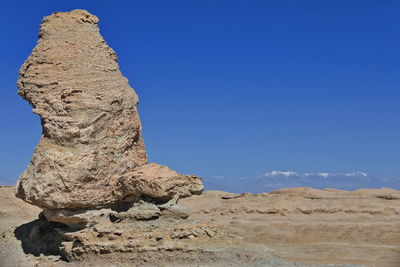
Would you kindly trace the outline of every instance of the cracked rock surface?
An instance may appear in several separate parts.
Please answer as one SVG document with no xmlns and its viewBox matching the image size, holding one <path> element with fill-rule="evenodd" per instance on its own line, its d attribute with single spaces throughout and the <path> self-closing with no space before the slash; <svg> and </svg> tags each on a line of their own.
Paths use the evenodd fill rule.
<svg viewBox="0 0 400 267">
<path fill-rule="evenodd" d="M 200 193 L 202 189 L 201 179 L 193 175 L 182 175 L 164 166 L 147 163 L 147 156 L 141 133 L 141 122 L 137 110 L 138 96 L 129 85 L 128 81 L 120 72 L 116 54 L 106 43 L 100 34 L 98 26 L 98 18 L 84 10 L 75 10 L 68 12 L 56 12 L 44 18 L 40 27 L 39 39 L 31 54 L 19 70 L 18 93 L 33 106 L 33 112 L 40 116 L 42 125 L 42 136 L 28 167 L 18 180 L 15 196 L 46 210 L 54 210 L 108 207 L 122 201 L 137 201 L 143 197 L 167 201 L 177 195 L 182 197 Z"/>
</svg>

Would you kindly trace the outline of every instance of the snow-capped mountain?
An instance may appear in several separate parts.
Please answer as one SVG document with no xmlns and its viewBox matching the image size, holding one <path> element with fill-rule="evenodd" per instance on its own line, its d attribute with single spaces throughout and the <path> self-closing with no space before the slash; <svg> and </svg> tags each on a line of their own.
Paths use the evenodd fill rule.
<svg viewBox="0 0 400 267">
<path fill-rule="evenodd" d="M 219 190 L 237 193 L 247 192 L 256 193 L 267 192 L 283 188 L 296 187 L 310 187 L 322 189 L 327 188 L 333 188 L 345 190 L 353 190 L 361 188 L 378 188 L 387 187 L 400 189 L 400 177 L 391 178 L 368 174 L 362 171 L 356 171 L 344 173 L 320 172 L 310 172 L 280 171 L 274 170 L 255 177 L 228 177 L 220 176 L 204 177 L 205 190 Z"/>
<path fill-rule="evenodd" d="M 273 177 L 281 176 L 288 177 L 292 176 L 293 177 L 299 177 L 318 176 L 326 178 L 329 177 L 348 176 L 346 177 L 355 176 L 364 176 L 364 177 L 368 176 L 368 174 L 364 172 L 358 171 L 347 173 L 331 173 L 327 172 L 307 173 L 300 173 L 292 171 L 279 171 L 273 170 L 275 171 L 268 172 L 262 175 L 262 176 Z"/>
<path fill-rule="evenodd" d="M 264 176 L 270 176 L 268 177 L 279 176 L 287 176 L 285 177 L 292 176 L 296 176 L 298 175 L 297 172 L 289 171 L 270 171 L 272 172 L 265 173 Z"/>
</svg>

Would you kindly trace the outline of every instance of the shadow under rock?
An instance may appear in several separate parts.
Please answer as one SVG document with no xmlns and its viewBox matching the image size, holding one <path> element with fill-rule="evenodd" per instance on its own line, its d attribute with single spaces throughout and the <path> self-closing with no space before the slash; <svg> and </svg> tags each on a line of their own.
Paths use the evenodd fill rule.
<svg viewBox="0 0 400 267">
<path fill-rule="evenodd" d="M 44 219 L 40 218 L 25 224 L 23 224 L 17 227 L 14 232 L 16 238 L 21 241 L 23 251 L 27 254 L 31 254 L 35 256 L 39 256 L 41 254 L 48 256 L 49 255 L 61 256 L 60 248 L 62 242 L 66 241 L 64 236 L 62 235 L 61 231 L 69 228 L 65 225 L 60 223 L 50 222 Z"/>
</svg>

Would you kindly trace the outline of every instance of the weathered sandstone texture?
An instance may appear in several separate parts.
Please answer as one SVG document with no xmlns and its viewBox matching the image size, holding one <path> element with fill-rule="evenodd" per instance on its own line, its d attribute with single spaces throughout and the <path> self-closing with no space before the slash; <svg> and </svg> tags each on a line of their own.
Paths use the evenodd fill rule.
<svg viewBox="0 0 400 267">
<path fill-rule="evenodd" d="M 74 10 L 70 12 L 57 12 L 44 18 L 40 27 L 39 38 L 36 46 L 19 71 L 18 93 L 33 106 L 33 112 L 40 116 L 43 130 L 40 142 L 33 155 L 30 164 L 17 183 L 16 196 L 30 203 L 52 212 L 56 210 L 108 207 L 124 201 L 136 202 L 144 198 L 162 201 L 167 201 L 177 195 L 184 197 L 201 192 L 202 186 L 201 179 L 193 175 L 182 175 L 166 167 L 155 164 L 147 164 L 147 156 L 141 133 L 141 122 L 137 112 L 138 97 L 119 70 L 116 53 L 106 44 L 99 32 L 97 17 L 83 10 Z"/>
<path fill-rule="evenodd" d="M 400 191 L 389 189 L 363 189 L 354 191 L 322 190 L 307 188 L 295 188 L 260 194 L 234 194 L 217 191 L 207 191 L 200 195 L 196 195 L 178 200 L 178 206 L 183 205 L 191 209 L 191 213 L 189 219 L 182 219 L 184 211 L 177 212 L 177 207 L 171 210 L 173 206 L 136 203 L 129 211 L 111 214 L 112 221 L 107 220 L 107 216 L 99 217 L 96 225 L 72 232 L 60 224 L 37 219 L 40 209 L 30 205 L 13 196 L 13 187 L 0 187 L 0 266 L 52 266 L 56 267 L 119 266 L 271 266 L 292 266 L 303 267 L 307 266 L 346 267 L 357 266 L 398 267 L 400 260 Z M 61 254 L 72 262 L 65 262 L 60 259 Z M 107 211 L 99 210 L 95 212 L 106 215 Z"/>
</svg>

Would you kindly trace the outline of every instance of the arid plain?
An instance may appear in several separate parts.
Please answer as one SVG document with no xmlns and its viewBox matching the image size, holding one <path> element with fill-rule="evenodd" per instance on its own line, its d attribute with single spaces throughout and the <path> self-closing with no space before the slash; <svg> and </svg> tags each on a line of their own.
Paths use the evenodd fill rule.
<svg viewBox="0 0 400 267">
<path fill-rule="evenodd" d="M 379 266 L 395 267 L 400 265 L 400 192 L 392 189 L 363 189 L 355 191 L 321 190 L 306 188 L 293 188 L 262 194 L 243 194 L 239 195 L 217 191 L 206 191 L 201 195 L 182 199 L 179 203 L 191 209 L 192 215 L 188 218 L 201 222 L 219 226 L 226 231 L 241 238 L 240 245 L 244 249 L 253 245 L 262 246 L 270 249 L 272 254 L 289 262 L 295 262 L 300 266 L 304 265 L 321 266 L 332 264 L 351 264 L 369 266 Z M 77 263 L 66 263 L 53 256 L 35 256 L 24 253 L 21 243 L 14 235 L 15 228 L 36 219 L 41 210 L 14 197 L 14 187 L 0 187 L 1 212 L 0 217 L 1 243 L 0 256 L 3 266 L 50 266 L 77 265 Z M 90 264 L 86 262 L 82 266 Z"/>
<path fill-rule="evenodd" d="M 292 188 L 258 194 L 236 194 L 218 191 L 203 191 L 202 179 L 195 175 L 180 174 L 166 166 L 148 162 L 148 157 L 142 136 L 142 126 L 138 111 L 138 96 L 120 71 L 117 56 L 100 34 L 97 17 L 84 10 L 73 10 L 69 12 L 55 12 L 42 20 L 37 45 L 20 69 L 17 85 L 19 95 L 29 102 L 41 119 L 42 135 L 29 164 L 18 180 L 15 187 L 0 187 L 0 266 L 243 266 L 364 266 L 393 267 L 400 266 L 400 192 L 392 189 L 361 189 L 354 191 L 341 191 L 333 189 Z"/>
</svg>

